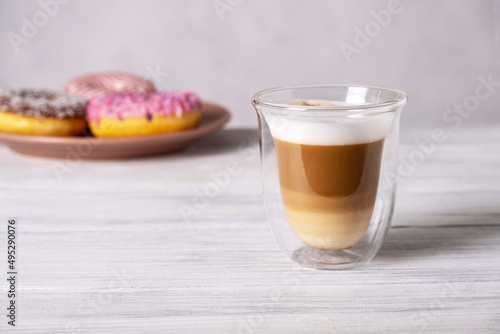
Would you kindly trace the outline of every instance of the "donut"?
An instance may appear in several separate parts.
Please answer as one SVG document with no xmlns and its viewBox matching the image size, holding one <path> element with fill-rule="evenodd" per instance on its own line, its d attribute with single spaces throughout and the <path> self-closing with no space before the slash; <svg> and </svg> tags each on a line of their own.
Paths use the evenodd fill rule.
<svg viewBox="0 0 500 334">
<path fill-rule="evenodd" d="M 50 90 L 34 89 L 0 89 L 0 131 L 15 133 L 48 136 L 68 136 L 80 134 L 86 130 L 87 126 L 85 118 L 86 112 L 87 101 L 77 96 Z"/>
<path fill-rule="evenodd" d="M 198 126 L 201 118 L 201 101 L 193 92 L 185 92 L 169 91 L 171 92 L 112 94 L 100 97 L 95 97 L 90 100 L 87 109 L 87 118 L 91 132 L 98 137 L 111 137 L 134 136 L 152 135 L 184 130 Z"/>
<path fill-rule="evenodd" d="M 153 82 L 144 78 L 134 75 L 125 73 L 113 72 L 103 72 L 101 73 L 90 74 L 74 78 L 67 83 L 64 89 L 68 93 L 78 95 L 87 99 L 112 93 L 143 92 L 155 92 L 156 90 Z"/>
</svg>

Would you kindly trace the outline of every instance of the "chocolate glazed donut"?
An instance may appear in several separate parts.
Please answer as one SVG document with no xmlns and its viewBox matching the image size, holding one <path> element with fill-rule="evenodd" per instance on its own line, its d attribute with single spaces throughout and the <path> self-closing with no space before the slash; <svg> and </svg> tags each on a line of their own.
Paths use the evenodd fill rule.
<svg viewBox="0 0 500 334">
<path fill-rule="evenodd" d="M 64 136 L 77 135 L 83 132 L 87 127 L 85 119 L 87 102 L 80 97 L 51 90 L 33 89 L 0 89 L 0 131 L 25 134 L 55 136 Z"/>
</svg>

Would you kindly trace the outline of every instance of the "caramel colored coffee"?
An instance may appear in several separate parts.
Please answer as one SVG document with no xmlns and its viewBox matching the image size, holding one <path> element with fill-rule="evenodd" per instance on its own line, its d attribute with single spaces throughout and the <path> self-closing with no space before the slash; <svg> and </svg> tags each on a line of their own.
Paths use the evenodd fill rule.
<svg viewBox="0 0 500 334">
<path fill-rule="evenodd" d="M 278 162 L 280 183 L 285 210 L 289 221 L 294 232 L 304 243 L 313 248 L 324 250 L 340 250 L 352 247 L 362 238 L 369 225 L 375 202 L 379 177 L 382 152 L 384 143 L 383 139 L 365 143 L 341 145 L 308 145 L 289 142 L 274 138 Z"/>
</svg>

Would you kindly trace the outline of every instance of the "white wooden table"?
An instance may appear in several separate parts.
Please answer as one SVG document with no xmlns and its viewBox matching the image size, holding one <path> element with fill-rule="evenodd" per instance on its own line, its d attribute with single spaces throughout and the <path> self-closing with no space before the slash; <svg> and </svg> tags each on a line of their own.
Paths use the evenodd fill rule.
<svg viewBox="0 0 500 334">
<path fill-rule="evenodd" d="M 70 170 L 59 178 L 54 171 L 55 164 L 68 162 L 17 155 L 0 144 L 0 256 L 2 272 L 0 287 L 0 333 L 381 333 L 500 333 L 500 130 L 498 126 L 448 131 L 448 138 L 401 180 L 393 225 L 380 252 L 368 266 L 350 271 L 320 271 L 305 269 L 293 264 L 279 251 L 266 222 L 261 196 L 260 169 L 255 130 L 225 130 L 210 136 L 181 153 L 135 160 L 99 162 L 70 161 Z M 7 218 L 17 218 L 17 238 L 19 247 L 16 328 L 7 325 L 6 239 Z M 404 135 L 400 155 L 419 160 L 415 138 L 428 138 L 430 131 Z M 228 182 L 215 187 L 212 176 L 228 168 L 229 163 L 234 173 Z M 211 189 L 211 198 L 203 195 L 204 187 Z"/>
</svg>

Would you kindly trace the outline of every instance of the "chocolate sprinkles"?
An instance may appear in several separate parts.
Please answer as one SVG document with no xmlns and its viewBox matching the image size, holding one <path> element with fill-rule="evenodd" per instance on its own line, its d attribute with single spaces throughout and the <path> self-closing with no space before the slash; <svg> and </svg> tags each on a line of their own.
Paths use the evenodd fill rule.
<svg viewBox="0 0 500 334">
<path fill-rule="evenodd" d="M 50 90 L 40 89 L 13 89 L 0 89 L 0 111 L 14 113 L 23 116 L 41 118 L 56 118 L 60 119 L 77 118 L 84 118 L 86 114 L 86 108 L 87 104 L 86 100 L 77 96 Z"/>
</svg>

